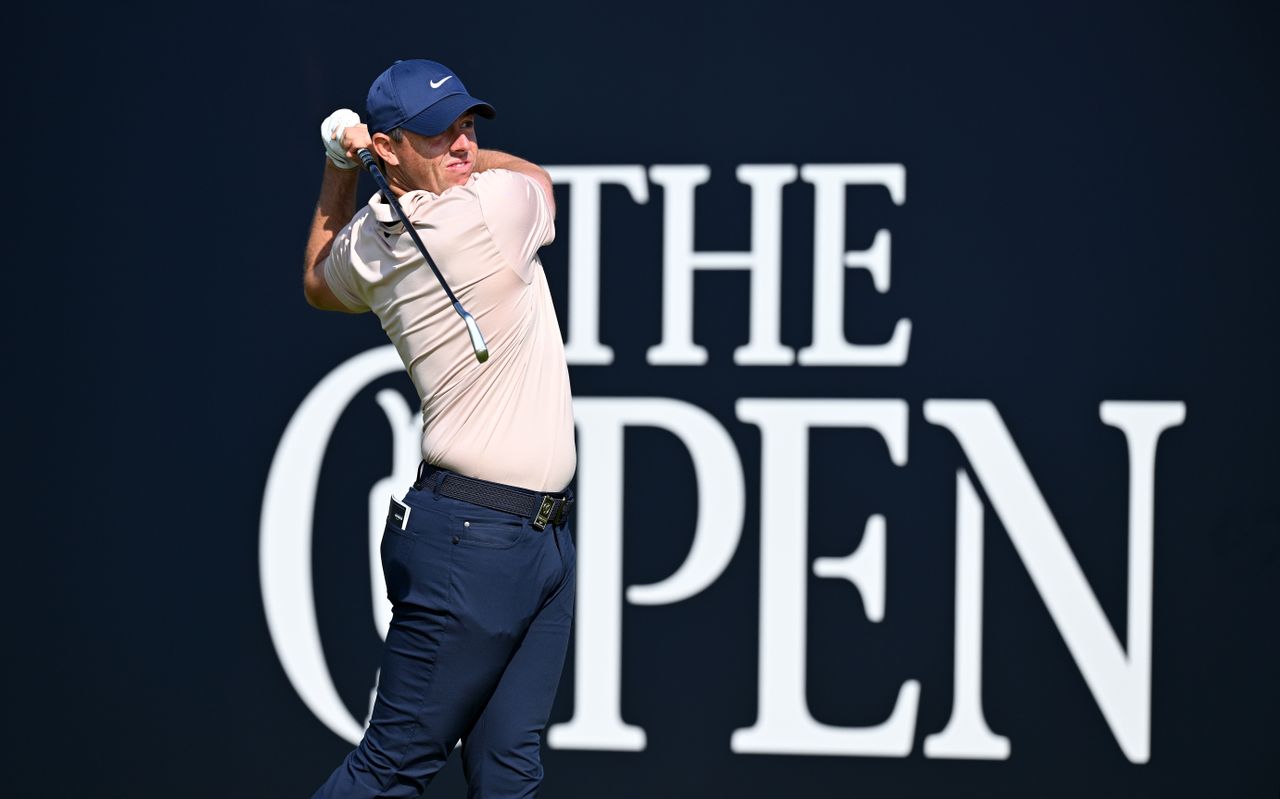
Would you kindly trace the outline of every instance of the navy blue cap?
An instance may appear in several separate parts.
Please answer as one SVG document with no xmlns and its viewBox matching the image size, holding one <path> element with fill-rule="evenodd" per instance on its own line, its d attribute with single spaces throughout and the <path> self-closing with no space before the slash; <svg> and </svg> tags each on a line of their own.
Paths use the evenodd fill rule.
<svg viewBox="0 0 1280 799">
<path fill-rule="evenodd" d="M 497 114 L 490 105 L 469 95 L 457 75 L 439 63 L 423 59 L 399 60 L 377 77 L 369 89 L 366 105 L 368 130 L 370 134 L 401 128 L 426 136 L 434 136 L 446 130 L 460 116 L 469 111 L 491 119 Z"/>
</svg>

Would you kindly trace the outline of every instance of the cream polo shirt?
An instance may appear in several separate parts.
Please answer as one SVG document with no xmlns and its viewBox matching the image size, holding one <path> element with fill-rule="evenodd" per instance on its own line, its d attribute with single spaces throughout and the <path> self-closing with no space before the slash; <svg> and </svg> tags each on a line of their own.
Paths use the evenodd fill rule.
<svg viewBox="0 0 1280 799">
<path fill-rule="evenodd" d="M 423 421 L 422 454 L 428 463 L 476 478 L 543 491 L 561 491 L 571 479 L 576 465 L 570 382 L 558 322 L 537 250 L 554 239 L 554 223 L 547 199 L 534 179 L 509 170 L 486 170 L 438 195 L 422 190 L 405 193 L 399 202 L 457 297 L 479 323 L 491 355 L 484 365 L 476 361 L 465 327 L 425 261 L 380 192 L 340 231 L 323 266 L 329 288 L 350 310 L 374 312 L 400 356 L 419 394 Z"/>
</svg>

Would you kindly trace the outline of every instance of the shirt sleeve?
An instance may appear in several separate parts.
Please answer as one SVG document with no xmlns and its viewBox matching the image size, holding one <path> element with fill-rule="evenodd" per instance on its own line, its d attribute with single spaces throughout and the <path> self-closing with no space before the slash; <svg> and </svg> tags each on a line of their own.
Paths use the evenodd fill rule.
<svg viewBox="0 0 1280 799">
<path fill-rule="evenodd" d="M 482 214 L 491 236 L 510 267 L 516 271 L 526 283 L 532 282 L 536 251 L 554 240 L 554 222 L 551 209 L 543 190 L 533 178 L 508 170 L 490 170 L 478 175 L 476 185 Z"/>
<path fill-rule="evenodd" d="M 350 256 L 351 250 L 352 225 L 348 224 L 339 232 L 332 245 L 329 253 L 322 265 L 324 277 L 331 292 L 350 310 L 359 312 L 368 311 L 370 307 L 361 294 L 354 274 Z"/>
</svg>

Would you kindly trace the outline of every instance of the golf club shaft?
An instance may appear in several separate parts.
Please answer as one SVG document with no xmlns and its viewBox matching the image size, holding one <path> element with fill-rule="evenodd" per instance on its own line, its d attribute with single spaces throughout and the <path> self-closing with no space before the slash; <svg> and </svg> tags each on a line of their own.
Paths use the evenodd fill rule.
<svg viewBox="0 0 1280 799">
<path fill-rule="evenodd" d="M 483 363 L 489 358 L 487 345 L 474 318 L 463 307 L 449 286 L 411 222 L 403 210 L 368 149 L 362 148 L 355 152 L 378 186 L 387 201 L 391 206 L 422 255 L 452 304 L 453 309 L 463 320 L 469 335 L 474 352 L 479 362 Z"/>
</svg>

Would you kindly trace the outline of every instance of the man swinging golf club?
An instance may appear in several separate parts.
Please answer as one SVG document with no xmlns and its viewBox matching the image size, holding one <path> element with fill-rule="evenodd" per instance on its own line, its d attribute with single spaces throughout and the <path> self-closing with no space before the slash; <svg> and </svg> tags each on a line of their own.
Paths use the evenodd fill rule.
<svg viewBox="0 0 1280 799">
<path fill-rule="evenodd" d="M 569 379 L 558 324 L 537 250 L 553 239 L 554 201 L 549 176 L 535 164 L 476 145 L 475 116 L 494 117 L 493 107 L 469 95 L 456 73 L 430 60 L 396 61 L 372 83 L 367 100 L 367 126 L 344 108 L 323 121 L 321 133 L 329 159 L 306 249 L 304 287 L 308 302 L 321 309 L 375 313 L 399 353 L 422 401 L 422 464 L 402 503 L 392 498 L 380 552 L 393 614 L 386 640 L 373 712 L 363 739 L 316 792 L 315 797 L 416 797 L 422 793 L 459 739 L 470 797 L 534 797 L 541 781 L 540 745 L 560 676 L 571 626 L 575 585 L 575 551 L 566 520 L 572 500 L 565 492 L 576 465 Z M 359 151 L 367 148 L 382 166 L 387 188 L 356 212 Z M 484 342 L 457 318 L 467 307 L 487 340 L 487 362 L 481 361 Z"/>
</svg>

